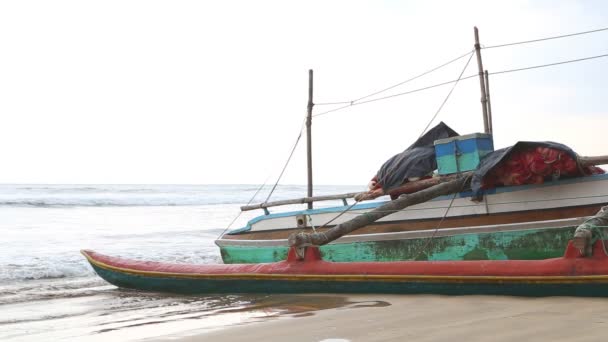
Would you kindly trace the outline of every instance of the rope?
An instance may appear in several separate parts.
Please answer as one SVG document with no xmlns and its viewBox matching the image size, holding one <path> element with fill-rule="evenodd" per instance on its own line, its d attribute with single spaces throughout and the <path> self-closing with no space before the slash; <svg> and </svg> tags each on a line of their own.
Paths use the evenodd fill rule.
<svg viewBox="0 0 608 342">
<path fill-rule="evenodd" d="M 469 53 L 469 58 L 466 63 L 464 67 L 460 73 L 453 86 L 448 93 L 437 110 L 429 123 L 424 130 L 421 135 L 422 136 L 426 130 L 442 109 L 452 93 L 464 73 L 468 67 L 473 55 L 474 51 Z M 326 226 L 353 208 L 359 201 L 355 201 L 354 203 L 341 212 L 336 216 L 321 226 L 322 227 Z M 378 181 L 382 183 L 383 179 Z M 386 176 L 391 172 L 387 172 Z M 368 213 L 363 213 L 366 214 Z"/>
<path fill-rule="evenodd" d="M 604 31 L 608 31 L 608 28 L 603 28 L 587 31 L 557 36 L 547 37 L 538 39 L 516 42 L 489 46 L 481 47 L 484 49 L 488 49 L 504 47 L 538 42 L 550 40 L 563 38 L 593 33 Z"/>
<path fill-rule="evenodd" d="M 301 126 L 299 134 L 296 140 L 288 158 L 281 172 L 271 190 L 266 199 L 263 203 L 267 203 L 271 196 L 275 190 L 287 167 L 292 157 L 299 142 L 301 138 L 304 125 L 306 121 L 304 121 Z"/>
<path fill-rule="evenodd" d="M 436 112 L 422 132 L 418 138 L 422 137 L 428 128 L 437 116 L 442 109 L 462 77 L 462 76 L 468 67 L 469 64 L 472 58 L 474 52 L 471 52 L 468 60 L 460 74 L 457 80 L 454 82 L 452 87 L 442 103 Z"/>
<path fill-rule="evenodd" d="M 220 239 L 225 233 L 234 223 L 239 218 L 242 213 L 242 211 L 239 211 L 239 212 L 236 216 L 230 223 L 220 234 L 217 239 Z M 251 203 L 258 194 L 262 188 L 266 185 L 267 182 L 269 177 L 264 181 L 264 182 L 256 191 L 254 194 L 249 200 L 246 205 L 252 204 Z"/>
<path fill-rule="evenodd" d="M 475 51 L 470 51 L 438 66 L 406 80 L 393 85 L 378 91 L 374 92 L 351 101 L 333 102 L 321 103 L 315 105 L 327 105 L 348 104 L 353 104 L 362 100 L 379 94 L 397 87 L 417 79 L 433 72 L 444 67 L 465 57 Z"/>
<path fill-rule="evenodd" d="M 339 110 L 358 104 L 362 100 L 379 94 L 395 88 L 429 74 L 444 67 L 461 59 L 465 57 L 471 53 L 475 50 L 468 52 L 438 66 L 424 72 L 408 79 L 383 89 L 358 98 L 354 100 L 347 101 L 329 102 L 315 103 L 315 106 L 332 105 L 336 105 L 345 104 L 346 106 L 335 108 L 326 112 L 319 114 L 313 116 L 321 115 Z"/>
<path fill-rule="evenodd" d="M 453 195 L 449 205 L 448 206 L 444 214 L 441 219 L 438 223 L 432 235 L 428 238 L 423 246 L 417 250 L 413 259 L 414 260 L 415 260 L 419 257 L 420 253 L 424 251 L 435 237 L 441 225 L 447 216 L 448 213 L 455 199 L 459 192 L 455 192 Z M 461 188 L 461 192 L 467 182 L 465 177 L 465 181 L 463 181 L 463 187 Z M 470 178 L 471 176 L 467 177 Z"/>
<path fill-rule="evenodd" d="M 474 77 L 478 77 L 478 74 L 472 75 L 453 80 L 435 84 L 400 93 L 390 95 L 383 97 L 358 102 L 346 105 L 347 106 L 340 107 L 330 110 L 313 115 L 313 117 L 322 116 L 345 108 L 374 102 L 388 99 L 418 92 L 438 87 L 450 84 L 456 83 L 459 81 L 466 80 Z"/>
<path fill-rule="evenodd" d="M 355 201 L 355 202 L 341 212 L 336 216 L 325 223 L 323 225 L 319 226 L 319 228 L 323 228 L 330 224 L 332 222 L 346 213 L 350 210 L 357 204 L 359 203 L 359 201 Z M 324 237 L 327 242 L 327 238 L 325 235 Z M 323 234 L 324 236 L 324 233 Z"/>
<path fill-rule="evenodd" d="M 569 60 L 558 62 L 546 64 L 527 67 L 520 68 L 516 69 L 505 70 L 496 72 L 489 73 L 489 75 L 494 75 L 508 73 L 521 71 L 533 69 L 546 67 L 559 65 L 571 63 L 584 61 L 594 59 L 606 57 L 608 57 L 608 54 L 604 54 L 600 55 L 585 57 L 577 59 Z"/>
<path fill-rule="evenodd" d="M 424 129 L 418 138 L 422 137 L 428 128 L 440 112 L 444 106 L 454 90 L 458 83 L 462 78 L 462 76 L 468 67 L 474 53 L 474 51 L 471 51 L 469 57 L 469 58 L 464 66 L 457 79 L 453 83 L 452 87 L 433 116 Z M 392 174 L 397 166 L 395 163 L 392 168 L 385 173 L 383 179 L 378 179 L 379 184 L 385 184 L 386 178 L 391 174 Z"/>
<path fill-rule="evenodd" d="M 316 106 L 331 105 L 347 104 L 348 106 L 353 105 L 362 100 L 379 94 L 397 87 L 419 78 L 444 67 L 466 56 L 471 52 L 468 52 L 447 62 L 411 78 L 388 87 L 353 100 L 349 101 L 315 103 Z M 580 32 L 562 35 L 523 41 L 487 46 L 483 46 L 482 49 L 490 49 L 525 44 L 570 37 L 605 31 L 608 31 L 608 26 L 607 28 L 603 28 Z"/>
<path fill-rule="evenodd" d="M 313 117 L 321 116 L 344 109 L 350 107 L 363 104 L 379 101 L 410 94 L 458 82 L 480 76 L 477 73 L 457 79 L 435 84 L 400 93 L 398 93 L 386 96 L 365 101 L 351 102 L 347 105 L 313 115 Z M 572 63 L 607 57 L 608 57 L 608 53 L 600 55 L 585 57 L 577 59 L 563 61 L 552 63 L 521 68 L 504 70 L 495 72 L 487 73 L 490 75 L 495 75 L 508 73 L 540 68 Z"/>
<path fill-rule="evenodd" d="M 606 247 L 605 240 L 603 232 L 605 228 L 608 228 L 607 226 L 598 226 L 591 224 L 587 225 L 589 226 L 584 226 L 591 218 L 583 222 L 578 228 L 583 229 L 591 232 L 592 235 L 590 243 L 592 247 L 598 239 L 601 241 L 604 253 L 608 256 L 608 251 Z"/>
</svg>

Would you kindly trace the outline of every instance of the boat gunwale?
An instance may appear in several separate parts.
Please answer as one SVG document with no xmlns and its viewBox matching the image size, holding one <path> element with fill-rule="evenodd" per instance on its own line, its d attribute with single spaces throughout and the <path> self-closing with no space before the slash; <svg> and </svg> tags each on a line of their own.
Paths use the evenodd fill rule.
<svg viewBox="0 0 608 342">
<path fill-rule="evenodd" d="M 541 184 L 529 184 L 525 185 L 500 187 L 486 190 L 485 194 L 489 195 L 541 188 L 547 188 L 555 186 L 608 180 L 608 173 L 604 174 L 600 174 L 562 179 Z M 335 206 L 313 209 L 306 209 L 260 215 L 253 218 L 243 227 L 228 231 L 224 234 L 232 235 L 252 231 L 253 225 L 261 221 L 298 215 L 310 215 L 342 212 L 348 206 Z M 366 203 L 356 204 L 349 211 L 372 210 L 388 202 L 387 200 L 377 200 Z M 471 191 L 457 193 L 457 198 L 465 198 L 473 196 Z M 440 196 L 427 202 L 432 202 L 444 200 L 451 200 L 453 196 Z M 446 209 L 443 207 L 435 208 L 413 209 L 416 210 Z M 489 205 L 506 204 L 513 204 L 511 203 L 492 203 Z M 548 199 L 547 201 L 562 200 L 560 199 Z M 595 197 L 607 197 L 608 195 L 594 196 Z M 476 205 L 474 204 L 464 207 L 471 207 Z"/>
<path fill-rule="evenodd" d="M 345 235 L 334 241 L 329 244 L 340 244 L 362 242 L 367 242 L 415 239 L 433 237 L 441 237 L 465 234 L 473 234 L 503 232 L 532 230 L 539 229 L 557 229 L 570 227 L 580 224 L 590 217 L 580 217 L 563 219 L 515 223 L 460 227 L 396 232 Z M 218 247 L 231 246 L 253 247 L 272 246 L 283 246 L 288 247 L 288 243 L 287 239 L 260 239 L 256 240 L 238 239 L 226 239 L 222 237 L 216 240 L 215 243 Z M 552 226 L 544 226 L 548 224 Z"/>
</svg>

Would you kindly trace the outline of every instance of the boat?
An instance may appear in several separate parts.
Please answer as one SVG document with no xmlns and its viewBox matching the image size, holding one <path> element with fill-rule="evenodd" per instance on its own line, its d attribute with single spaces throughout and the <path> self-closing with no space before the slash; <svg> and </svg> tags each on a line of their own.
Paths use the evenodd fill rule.
<svg viewBox="0 0 608 342">
<path fill-rule="evenodd" d="M 250 220 L 246 226 L 223 233 L 217 240 L 224 264 L 204 265 L 178 264 L 123 259 L 86 250 L 82 252 L 99 276 L 116 286 L 141 290 L 180 293 L 300 293 L 323 292 L 346 293 L 413 293 L 606 296 L 608 281 L 608 256 L 602 231 L 608 224 L 608 207 L 601 210 L 608 201 L 608 174 L 588 171 L 595 165 L 608 164 L 608 156 L 581 157 L 566 146 L 551 142 L 520 142 L 510 147 L 494 151 L 491 133 L 491 120 L 487 90 L 481 77 L 482 98 L 485 132 L 461 136 L 440 124 L 419 138 L 402 156 L 421 156 L 410 160 L 414 164 L 427 162 L 421 174 L 405 174 L 405 182 L 392 189 L 403 193 L 382 192 L 395 197 L 390 200 L 365 202 L 379 192 L 372 187 L 366 192 L 312 197 L 310 138 L 308 142 L 309 177 L 307 197 L 242 206 L 242 211 L 258 209 L 265 213 Z M 546 152 L 558 156 L 550 161 L 542 158 L 535 166 L 541 170 L 520 183 L 521 172 L 512 170 L 514 160 Z M 270 213 L 269 208 L 296 203 L 307 204 L 308 209 Z M 341 206 L 313 208 L 313 203 L 328 200 L 342 200 Z M 309 101 L 307 125 L 309 137 L 312 106 L 312 71 L 310 71 Z M 403 158 L 395 156 L 382 166 Z M 434 136 L 438 132 L 447 132 L 448 136 Z M 378 177 L 384 187 L 387 178 Z M 483 75 L 478 53 L 480 75 Z"/>
<path fill-rule="evenodd" d="M 408 149 L 385 163 L 378 173 L 406 174 L 395 177 L 397 186 L 390 194 L 393 199 L 401 192 L 413 195 L 438 184 L 444 179 L 450 179 L 467 172 L 472 179 L 464 192 L 460 187 L 454 194 L 440 196 L 403 208 L 399 208 L 330 243 L 321 245 L 321 252 L 328 261 L 348 262 L 361 261 L 440 260 L 519 260 L 553 258 L 561 255 L 576 226 L 595 213 L 608 201 L 608 175 L 591 164 L 608 162 L 606 157 L 581 157 L 565 145 L 551 142 L 520 142 L 511 147 L 493 151 L 491 135 L 477 134 L 460 136 L 442 122 L 418 140 Z M 294 201 L 284 201 L 247 206 L 241 209 L 264 209 L 267 213 L 250 220 L 245 227 L 227 232 L 216 241 L 225 263 L 252 263 L 281 261 L 286 257 L 290 245 L 288 238 L 293 235 L 329 232 L 357 217 L 385 210 L 390 200 L 377 202 L 345 204 L 335 207 L 303 210 L 270 214 L 266 208 Z M 437 169 L 432 177 L 399 184 L 413 168 L 421 169 L 415 176 Z M 435 140 L 435 135 L 446 136 L 449 132 L 452 138 Z M 460 152 L 454 152 L 457 144 Z M 426 146 L 433 142 L 434 147 Z"/>
<path fill-rule="evenodd" d="M 191 265 L 132 260 L 108 256 L 86 250 L 82 252 L 99 276 L 118 287 L 149 291 L 191 294 L 229 293 L 345 293 L 438 294 L 462 295 L 469 294 L 513 295 L 522 296 L 608 296 L 608 258 L 604 240 L 597 240 L 593 246 L 593 256 L 583 257 L 580 251 L 570 243 L 562 257 L 540 260 L 507 260 L 352 262 L 345 263 L 324 261 L 317 247 L 307 247 L 304 256 L 300 258 L 293 247 L 289 251 L 287 259 L 279 262 L 262 264 L 235 264 Z"/>
<path fill-rule="evenodd" d="M 334 241 L 320 246 L 320 252 L 326 260 L 338 262 L 426 260 L 531 260 L 559 257 L 574 233 L 575 227 L 608 203 L 608 174 L 588 174 L 583 172 L 575 177 L 558 177 L 546 174 L 541 182 L 486 188 L 480 197 L 478 191 L 461 191 L 453 195 L 446 195 L 396 211 Z M 289 237 L 299 234 L 322 233 L 337 227 L 360 215 L 366 215 L 384 206 L 389 200 L 351 203 L 360 194 L 354 193 L 312 197 L 312 169 L 308 168 L 308 197 L 242 206 L 241 211 L 263 209 L 264 213 L 248 221 L 245 226 L 230 230 L 214 241 L 219 248 L 224 263 L 255 263 L 276 262 L 285 259 L 290 248 Z M 484 79 L 477 30 L 475 27 L 476 49 L 480 79 L 484 132 L 469 134 L 480 144 L 473 144 L 476 154 L 470 153 L 475 159 L 467 169 L 459 169 L 459 160 L 465 160 L 455 150 L 444 155 L 436 154 L 438 168 L 434 176 L 441 176 L 443 164 L 447 158 L 455 167 L 444 168 L 443 173 L 460 173 L 480 167 L 487 153 L 493 153 L 492 123 L 487 70 Z M 275 207 L 297 203 L 308 204 L 306 209 L 270 212 Z M 310 73 L 307 131 L 309 138 L 312 106 L 312 69 Z M 422 189 L 430 180 L 422 179 L 406 183 L 414 192 Z M 447 129 L 448 134 L 433 143 L 449 145 L 445 138 L 458 139 L 466 136 L 455 136 L 453 130 Z M 341 205 L 313 208 L 313 204 L 330 200 L 342 200 Z M 608 164 L 608 156 L 596 158 L 597 165 Z M 580 156 L 571 151 L 572 161 L 579 165 Z M 311 165 L 310 137 L 307 156 Z M 530 142 L 518 142 L 513 147 Z M 431 145 L 434 139 L 425 139 Z M 562 146 L 561 150 L 571 150 Z"/>
<path fill-rule="evenodd" d="M 415 205 L 387 216 L 370 225 L 320 247 L 320 251 L 326 260 L 340 262 L 370 261 L 429 260 L 468 260 L 477 259 L 500 260 L 539 259 L 558 257 L 562 254 L 576 227 L 608 202 L 608 175 L 604 174 L 548 182 L 541 185 L 526 185 L 498 188 L 488 191 L 481 202 L 472 201 L 473 194 L 469 191 L 457 194 L 452 202 L 452 196 L 442 196 L 431 201 Z M 318 225 L 333 220 L 332 224 L 317 230 L 324 231 L 377 208 L 389 201 L 385 201 L 355 204 L 345 215 L 341 215 L 350 205 L 264 214 L 250 220 L 245 227 L 229 231 L 216 240 L 224 263 L 255 263 L 280 261 L 286 258 L 289 249 L 288 238 L 291 234 L 303 232 L 308 233 L 313 231 L 313 222 Z M 441 220 L 449 207 L 446 217 Z"/>
</svg>

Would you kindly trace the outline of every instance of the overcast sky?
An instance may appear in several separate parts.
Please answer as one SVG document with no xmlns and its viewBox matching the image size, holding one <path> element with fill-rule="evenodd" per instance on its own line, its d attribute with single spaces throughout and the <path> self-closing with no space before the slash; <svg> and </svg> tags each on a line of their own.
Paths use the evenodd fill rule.
<svg viewBox="0 0 608 342">
<path fill-rule="evenodd" d="M 608 6 L 605 1 L 98 1 L 19 1 L 0 1 L 0 183 L 258 183 L 275 181 L 298 135 L 306 113 L 308 69 L 315 69 L 314 102 L 349 101 L 400 82 L 473 49 L 473 26 L 479 26 L 482 45 L 488 46 L 608 27 Z M 492 76 L 490 81 L 496 148 L 511 145 L 520 140 L 551 140 L 565 143 L 583 155 L 608 154 L 607 130 L 608 124 L 608 57 L 556 67 Z M 450 90 L 450 85 L 426 91 L 353 107 L 313 119 L 314 181 L 318 184 L 366 184 L 385 160 L 410 145 L 422 132 Z M 608 31 L 574 37 L 482 51 L 485 68 L 492 72 L 608 53 Z M 444 121 L 461 134 L 483 131 L 478 79 L 461 81 L 434 122 Z M 466 57 L 437 72 L 382 94 L 393 94 L 457 78 L 466 63 Z M 304 136 L 281 183 L 306 183 L 305 141 Z M 464 74 L 475 74 L 477 66 L 474 57 Z M 334 107 L 315 106 L 316 115 Z"/>
</svg>

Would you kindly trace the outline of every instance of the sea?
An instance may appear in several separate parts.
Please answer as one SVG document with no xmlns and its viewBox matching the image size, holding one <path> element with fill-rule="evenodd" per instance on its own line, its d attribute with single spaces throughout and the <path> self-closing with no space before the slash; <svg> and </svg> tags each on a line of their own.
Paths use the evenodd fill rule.
<svg viewBox="0 0 608 342">
<path fill-rule="evenodd" d="M 70 185 L 8 184 L 0 186 L 0 341 L 127 341 L 144 340 L 166 335 L 179 336 L 193 332 L 210 331 L 280 315 L 286 312 L 300 314 L 308 310 L 344 305 L 339 298 L 326 296 L 306 297 L 267 294 L 253 295 L 226 294 L 222 295 L 191 296 L 143 292 L 118 288 L 107 283 L 97 276 L 79 251 L 83 249 L 91 249 L 101 253 L 135 259 L 179 263 L 209 264 L 222 262 L 218 248 L 213 242 L 227 229 L 241 228 L 250 219 L 263 214 L 261 210 L 241 212 L 240 205 L 263 202 L 270 192 L 270 186 L 248 185 Z M 272 195 L 270 201 L 305 197 L 306 185 L 278 185 Z M 314 195 L 322 195 L 361 191 L 362 186 L 315 186 Z M 270 208 L 271 212 L 298 209 L 304 206 Z M 339 202 L 321 202 L 318 206 L 333 206 Z"/>
</svg>

